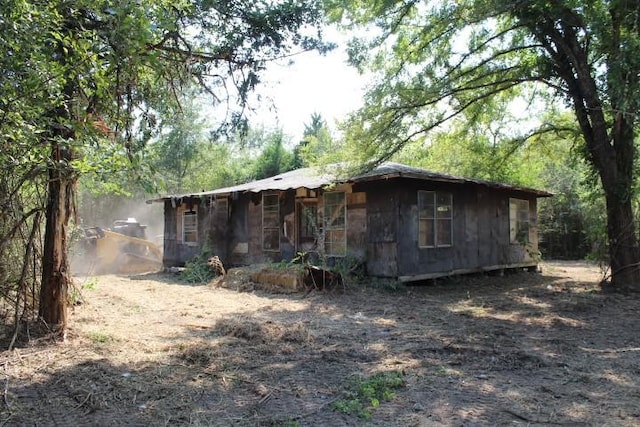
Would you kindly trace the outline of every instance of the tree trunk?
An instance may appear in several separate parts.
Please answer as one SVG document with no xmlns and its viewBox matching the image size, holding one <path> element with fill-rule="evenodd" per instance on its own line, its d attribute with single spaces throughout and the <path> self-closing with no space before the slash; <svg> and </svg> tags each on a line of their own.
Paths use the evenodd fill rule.
<svg viewBox="0 0 640 427">
<path fill-rule="evenodd" d="M 605 192 L 607 211 L 607 228 L 611 273 L 611 288 L 623 292 L 640 291 L 640 251 L 636 234 L 635 218 L 633 213 L 632 202 L 634 186 L 635 140 L 632 122 L 626 120 L 624 115 L 619 113 L 614 120 L 611 133 L 615 155 L 600 159 L 607 169 L 601 172 L 602 183 Z"/>
<path fill-rule="evenodd" d="M 68 291 L 71 279 L 69 275 L 69 267 L 67 253 L 67 229 L 74 205 L 73 193 L 75 184 L 74 179 L 67 169 L 67 163 L 72 157 L 72 153 L 68 150 L 61 148 L 59 142 L 51 142 L 51 156 L 52 164 L 49 172 L 48 197 L 46 211 L 46 222 L 43 261 L 42 281 L 40 295 L 39 314 L 43 321 L 53 330 L 63 336 L 67 319 Z"/>
<path fill-rule="evenodd" d="M 69 75 L 62 90 L 63 100 L 50 114 L 50 128 L 45 140 L 51 148 L 50 157 L 45 231 L 42 267 L 42 279 L 39 306 L 39 316 L 52 330 L 64 338 L 67 320 L 67 309 L 69 302 L 69 286 L 71 282 L 67 248 L 68 226 L 70 218 L 75 209 L 74 193 L 76 177 L 70 164 L 74 157 L 72 145 L 76 135 L 75 130 L 69 125 L 75 121 L 70 109 L 77 94 L 77 81 Z M 57 49 L 60 65 L 66 67 L 73 56 L 73 50 L 62 42 L 58 42 Z M 73 30 L 69 21 L 65 21 L 65 32 L 72 38 Z M 70 10 L 65 10 L 62 15 L 71 20 Z"/>
<path fill-rule="evenodd" d="M 625 292 L 640 290 L 640 251 L 638 250 L 634 219 L 631 200 L 621 201 L 619 195 L 611 194 L 611 189 L 606 192 L 607 210 L 607 229 L 611 271 L 611 286 L 613 290 Z"/>
<path fill-rule="evenodd" d="M 594 71 L 593 55 L 589 52 L 591 36 L 583 34 L 584 28 L 575 24 L 584 22 L 580 13 L 561 2 L 548 2 L 543 6 L 536 2 L 522 2 L 513 12 L 528 27 L 547 52 L 554 67 L 553 72 L 566 83 L 566 94 L 570 97 L 589 154 L 588 159 L 598 172 L 605 193 L 607 209 L 607 230 L 611 272 L 611 289 L 623 291 L 640 291 L 640 257 L 631 202 L 634 188 L 635 145 L 634 136 L 637 91 L 638 87 L 637 67 L 630 67 L 626 55 L 635 53 L 626 48 L 624 31 L 637 32 L 637 2 L 617 2 L 608 8 L 612 21 L 610 39 L 600 40 L 609 44 L 605 49 L 608 54 L 605 70 Z M 603 86 L 598 77 L 601 71 L 606 71 L 608 93 L 603 93 Z"/>
</svg>

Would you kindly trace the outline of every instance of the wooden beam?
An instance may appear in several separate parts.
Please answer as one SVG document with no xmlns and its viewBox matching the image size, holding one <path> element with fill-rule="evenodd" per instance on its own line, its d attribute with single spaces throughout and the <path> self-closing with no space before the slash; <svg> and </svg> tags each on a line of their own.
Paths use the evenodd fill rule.
<svg viewBox="0 0 640 427">
<path fill-rule="evenodd" d="M 427 273 L 425 274 L 400 276 L 397 278 L 401 282 L 406 282 L 427 280 L 445 277 L 468 274 L 489 272 L 492 271 L 504 269 L 530 268 L 537 267 L 538 263 L 534 261 L 529 262 L 515 263 L 511 264 L 495 265 L 483 267 L 466 269 L 457 269 L 444 272 Z"/>
</svg>

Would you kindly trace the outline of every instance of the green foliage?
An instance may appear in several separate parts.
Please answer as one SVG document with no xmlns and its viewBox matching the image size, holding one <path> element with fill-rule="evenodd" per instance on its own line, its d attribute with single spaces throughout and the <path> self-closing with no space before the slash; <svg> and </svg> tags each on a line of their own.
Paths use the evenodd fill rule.
<svg viewBox="0 0 640 427">
<path fill-rule="evenodd" d="M 289 171 L 294 168 L 292 153 L 285 148 L 283 131 L 279 130 L 266 135 L 265 144 L 261 153 L 257 158 L 254 168 L 255 179 L 261 179 L 277 175 L 281 173 Z"/>
<path fill-rule="evenodd" d="M 334 155 L 339 143 L 334 141 L 329 128 L 326 122 L 319 113 L 312 114 L 310 123 L 305 124 L 305 129 L 303 134 L 303 138 L 293 150 L 295 168 L 313 166 L 330 163 L 335 160 Z"/>
<path fill-rule="evenodd" d="M 214 271 L 208 263 L 209 255 L 203 253 L 186 262 L 185 267 L 181 274 L 181 279 L 188 283 L 195 284 L 206 284 L 216 277 L 217 271 Z"/>
<path fill-rule="evenodd" d="M 372 410 L 380 406 L 382 402 L 392 400 L 395 396 L 395 390 L 399 389 L 405 386 L 405 381 L 401 373 L 393 371 L 375 374 L 366 379 L 362 379 L 353 385 L 352 389 L 346 392 L 344 397 L 334 402 L 332 406 L 336 410 L 365 420 L 369 420 L 373 417 Z"/>
<path fill-rule="evenodd" d="M 46 249 L 66 240 L 65 229 L 75 207 L 73 190 L 79 176 L 86 176 L 83 188 L 98 194 L 134 194 L 141 188 L 147 192 L 157 187 L 150 177 L 153 170 L 144 148 L 162 133 L 164 123 L 173 123 L 165 141 L 175 150 L 172 164 L 158 164 L 175 171 L 179 179 L 190 161 L 198 157 L 190 138 L 198 133 L 187 127 L 192 116 L 182 115 L 183 123 L 172 119 L 182 114 L 180 92 L 186 88 L 197 87 L 219 106 L 217 130 L 224 131 L 241 124 L 248 93 L 257 85 L 266 61 L 284 56 L 293 49 L 327 49 L 317 35 L 306 31 L 321 21 L 318 5 L 312 1 L 253 2 L 148 0 L 117 2 L 110 5 L 87 0 L 7 0 L 0 4 L 0 133 L 0 202 L 3 207 L 0 217 L 0 254 L 3 260 L 13 259 L 10 269 L 0 265 L 0 283 L 4 296 L 10 295 L 16 286 L 37 282 L 34 274 L 40 267 L 38 260 L 43 252 L 32 243 L 47 240 Z M 43 239 L 37 224 L 47 205 L 61 207 L 65 214 L 58 223 L 47 221 Z M 45 299 L 66 289 L 65 275 L 51 271 L 51 294 L 44 293 Z M 44 253 L 43 257 L 60 258 L 63 270 L 66 263 L 66 250 L 56 254 Z M 58 265 L 49 259 L 45 266 Z"/>
<path fill-rule="evenodd" d="M 150 144 L 148 161 L 153 165 L 156 175 L 162 178 L 161 189 L 164 193 L 175 194 L 195 190 L 189 182 L 189 178 L 194 172 L 202 169 L 202 163 L 207 160 L 203 156 L 209 144 L 206 138 L 204 121 L 196 108 L 192 93 L 187 92 L 181 99 L 181 110 L 170 119 L 165 119 L 165 131 L 161 134 Z"/>
<path fill-rule="evenodd" d="M 355 256 L 352 254 L 348 253 L 344 256 L 335 258 L 331 267 L 330 270 L 340 274 L 344 286 L 348 286 L 361 284 L 365 278 L 367 278 L 365 271 L 364 264 L 361 258 Z"/>
<path fill-rule="evenodd" d="M 96 288 L 98 282 L 96 278 L 91 278 L 91 279 L 84 281 L 79 287 L 74 283 L 71 290 L 70 297 L 72 305 L 76 305 L 81 304 L 85 302 L 83 291 L 88 290 L 92 290 Z"/>
<path fill-rule="evenodd" d="M 102 332 L 96 331 L 92 332 L 87 333 L 88 338 L 95 344 L 98 345 L 103 345 L 108 344 L 114 341 L 114 338 L 110 335 Z"/>
</svg>

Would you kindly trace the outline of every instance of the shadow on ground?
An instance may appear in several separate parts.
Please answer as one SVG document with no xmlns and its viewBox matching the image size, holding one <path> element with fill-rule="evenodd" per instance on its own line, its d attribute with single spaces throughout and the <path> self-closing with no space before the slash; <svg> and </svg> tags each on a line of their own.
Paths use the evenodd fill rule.
<svg viewBox="0 0 640 427">
<path fill-rule="evenodd" d="M 20 364 L 20 356 L 5 354 L 5 395 L 0 422 L 17 425 L 345 425 L 405 426 L 410 425 L 637 425 L 640 420 L 640 340 L 637 335 L 639 300 L 600 293 L 595 283 L 576 280 L 566 275 L 521 273 L 502 277 L 466 277 L 429 286 L 405 288 L 393 291 L 368 288 L 350 288 L 345 291 L 315 292 L 307 296 L 257 293 L 266 302 L 255 310 L 198 318 L 198 323 L 185 326 L 179 334 L 167 335 L 158 355 L 130 363 L 113 363 L 112 353 L 126 350 L 128 343 L 92 342 L 91 358 L 53 366 L 45 360 L 31 369 L 32 376 L 11 374 L 10 366 Z M 348 398 L 373 373 L 388 371 L 399 372 L 406 385 L 372 411 L 370 420 L 335 410 L 335 403 Z M 46 348 L 25 350 L 23 358 L 38 350 L 52 357 L 65 357 Z M 163 278 L 156 286 L 170 286 Z M 287 309 L 287 301 L 295 303 L 295 308 Z M 275 310 L 272 301 L 280 302 Z"/>
</svg>

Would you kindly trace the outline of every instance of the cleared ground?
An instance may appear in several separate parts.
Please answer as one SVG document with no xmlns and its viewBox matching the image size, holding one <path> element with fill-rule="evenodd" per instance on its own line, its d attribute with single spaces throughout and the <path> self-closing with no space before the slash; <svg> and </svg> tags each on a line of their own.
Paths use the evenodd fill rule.
<svg viewBox="0 0 640 427">
<path fill-rule="evenodd" d="M 34 341 L 27 347 L 1 353 L 3 400 L 0 404 L 0 425 L 140 425 L 439 426 L 511 425 L 630 426 L 640 424 L 640 299 L 600 293 L 597 285 L 600 275 L 598 268 L 580 263 L 544 263 L 542 274 L 530 273 L 508 274 L 503 277 L 463 277 L 429 286 L 394 289 L 383 286 L 290 294 L 267 292 L 233 280 L 229 288 L 182 284 L 172 274 L 131 277 L 105 276 L 81 282 L 83 303 L 73 309 L 67 342 Z M 401 378 L 382 395 L 374 398 L 368 391 L 378 388 L 375 378 Z"/>
</svg>

